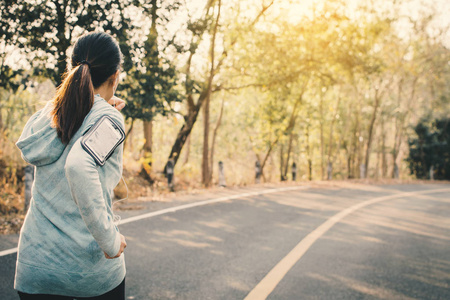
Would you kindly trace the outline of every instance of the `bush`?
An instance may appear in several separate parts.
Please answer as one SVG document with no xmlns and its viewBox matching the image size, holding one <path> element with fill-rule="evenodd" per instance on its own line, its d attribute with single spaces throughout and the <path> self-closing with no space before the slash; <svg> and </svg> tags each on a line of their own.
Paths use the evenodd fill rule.
<svg viewBox="0 0 450 300">
<path fill-rule="evenodd" d="M 411 173 L 420 179 L 430 178 L 430 170 L 433 166 L 434 179 L 450 180 L 450 118 L 445 118 L 432 121 L 423 119 L 418 123 L 414 129 L 417 137 L 409 140 L 409 156 L 407 159 Z"/>
</svg>

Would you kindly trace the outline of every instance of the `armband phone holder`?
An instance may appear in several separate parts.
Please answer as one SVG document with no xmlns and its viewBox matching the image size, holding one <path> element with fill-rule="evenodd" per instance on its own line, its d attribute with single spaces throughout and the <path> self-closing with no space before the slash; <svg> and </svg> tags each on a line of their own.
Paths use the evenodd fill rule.
<svg viewBox="0 0 450 300">
<path fill-rule="evenodd" d="M 85 133 L 81 141 L 81 144 L 84 150 L 88 152 L 100 166 L 103 166 L 107 160 L 118 146 L 125 140 L 125 134 L 122 128 L 109 116 L 103 116 Z"/>
</svg>

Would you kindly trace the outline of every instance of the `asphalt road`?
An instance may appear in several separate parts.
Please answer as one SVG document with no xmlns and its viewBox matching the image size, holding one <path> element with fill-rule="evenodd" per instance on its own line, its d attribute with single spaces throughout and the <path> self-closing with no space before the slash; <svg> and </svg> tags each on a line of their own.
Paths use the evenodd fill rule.
<svg viewBox="0 0 450 300">
<path fill-rule="evenodd" d="M 160 207 L 155 203 L 140 210 L 123 213 L 125 224 L 120 225 L 120 229 L 127 239 L 126 259 L 127 267 L 127 299 L 245 299 L 302 299 L 450 299 L 450 184 L 394 185 L 370 185 L 341 183 L 334 186 L 325 186 L 240 197 L 235 195 L 246 191 L 232 191 L 234 199 L 198 206 L 127 222 L 127 218 L 159 209 L 195 202 L 194 198 L 185 203 L 174 203 Z M 16 254 L 0 255 L 0 300 L 18 299 L 12 287 Z M 0 237 L 0 251 L 11 244 L 14 237 Z"/>
</svg>

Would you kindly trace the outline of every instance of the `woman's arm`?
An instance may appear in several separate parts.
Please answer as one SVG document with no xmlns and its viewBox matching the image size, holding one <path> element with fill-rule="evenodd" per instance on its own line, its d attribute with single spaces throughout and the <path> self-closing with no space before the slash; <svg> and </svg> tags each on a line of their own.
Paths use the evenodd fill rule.
<svg viewBox="0 0 450 300">
<path fill-rule="evenodd" d="M 81 215 L 89 230 L 100 247 L 105 253 L 107 258 L 111 258 L 120 256 L 123 244 L 119 231 L 107 209 L 100 180 L 95 161 L 82 147 L 79 139 L 75 143 L 66 159 L 65 172 L 71 191 L 72 196 L 79 208 Z"/>
</svg>

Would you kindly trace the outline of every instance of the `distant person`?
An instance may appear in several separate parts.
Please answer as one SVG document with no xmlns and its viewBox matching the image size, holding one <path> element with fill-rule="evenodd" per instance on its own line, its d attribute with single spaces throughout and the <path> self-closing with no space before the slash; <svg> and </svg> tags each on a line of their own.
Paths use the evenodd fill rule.
<svg viewBox="0 0 450 300">
<path fill-rule="evenodd" d="M 167 164 L 166 172 L 166 176 L 168 180 L 168 184 L 170 191 L 174 192 L 174 181 L 173 183 L 174 175 L 174 159 L 170 159 Z"/>
<path fill-rule="evenodd" d="M 327 168 L 327 180 L 332 180 L 332 173 L 333 167 L 332 169 L 332 164 L 333 163 L 329 162 Z"/>
<path fill-rule="evenodd" d="M 74 45 L 70 69 L 66 72 L 63 82 L 58 88 L 54 99 L 48 102 L 43 109 L 34 114 L 27 123 L 17 144 L 25 161 L 35 166 L 35 181 L 32 192 L 32 199 L 20 235 L 14 288 L 18 291 L 20 299 L 96 299 L 125 300 L 125 264 L 123 252 L 127 242 L 114 223 L 112 208 L 112 192 L 122 176 L 123 145 L 118 138 L 124 127 L 123 117 L 119 111 L 125 106 L 125 102 L 113 95 L 117 87 L 122 57 L 118 44 L 111 36 L 105 33 L 91 33 L 80 37 Z M 89 135 L 89 140 L 83 145 L 83 134 Z M 105 120 L 104 116 L 109 117 L 111 121 Z"/>
<path fill-rule="evenodd" d="M 255 166 L 255 183 L 260 183 L 261 173 L 262 173 L 261 170 L 261 166 L 259 161 L 256 161 Z"/>
<path fill-rule="evenodd" d="M 297 171 L 297 166 L 295 162 L 293 162 L 291 170 L 292 172 L 292 180 L 295 181 L 296 181 Z"/>
<path fill-rule="evenodd" d="M 219 164 L 219 186 L 222 187 L 226 187 L 226 183 L 224 171 L 224 165 L 222 161 L 219 161 L 218 166 Z"/>
</svg>

